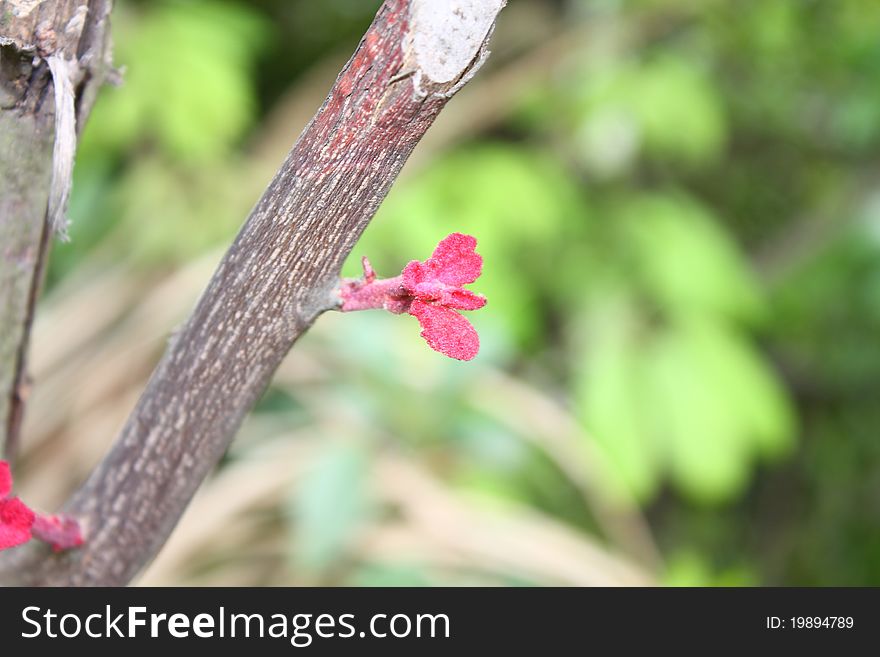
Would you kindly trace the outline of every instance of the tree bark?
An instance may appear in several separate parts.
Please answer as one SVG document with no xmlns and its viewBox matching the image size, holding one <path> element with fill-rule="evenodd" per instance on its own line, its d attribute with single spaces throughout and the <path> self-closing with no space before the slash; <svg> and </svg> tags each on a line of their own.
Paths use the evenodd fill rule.
<svg viewBox="0 0 880 657">
<path fill-rule="evenodd" d="M 219 266 L 189 320 L 174 337 L 109 455 L 63 509 L 81 520 L 87 537 L 84 548 L 57 555 L 33 543 L 7 552 L 0 562 L 1 581 L 40 585 L 120 585 L 129 582 L 159 551 L 201 482 L 225 452 L 246 415 L 295 341 L 323 311 L 337 307 L 336 289 L 343 262 L 379 206 L 416 144 L 452 95 L 473 75 L 488 53 L 485 48 L 504 0 L 386 0 L 326 99 L 267 188 Z"/>
<path fill-rule="evenodd" d="M 37 2 L 30 0 L 3 0 L 0 4 L 0 453 L 7 459 L 13 458 L 19 434 L 27 391 L 26 358 L 30 328 L 52 230 L 57 229 L 63 234 L 77 128 L 83 124 L 97 89 L 109 69 L 108 20 L 110 0 L 61 0 Z"/>
</svg>

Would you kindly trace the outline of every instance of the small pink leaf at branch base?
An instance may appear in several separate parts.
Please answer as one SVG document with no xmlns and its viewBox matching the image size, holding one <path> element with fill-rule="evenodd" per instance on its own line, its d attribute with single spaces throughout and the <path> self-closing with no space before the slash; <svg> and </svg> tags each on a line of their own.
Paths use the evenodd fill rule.
<svg viewBox="0 0 880 657">
<path fill-rule="evenodd" d="M 81 546 L 84 542 L 79 524 L 76 519 L 62 515 L 42 515 L 38 514 L 33 524 L 32 532 L 34 537 L 51 545 L 56 552 L 63 550 Z"/>
<path fill-rule="evenodd" d="M 10 497 L 13 482 L 8 462 L 0 460 L 0 550 L 23 544 L 33 538 L 49 543 L 56 551 L 82 546 L 83 538 L 78 521 L 74 518 L 62 515 L 51 516 L 36 513 L 17 498 Z"/>
<path fill-rule="evenodd" d="M 9 463 L 3 460 L 0 460 L 0 499 L 6 498 L 12 492 L 12 480 Z"/>
<path fill-rule="evenodd" d="M 9 497 L 12 490 L 12 478 L 8 462 L 0 460 L 0 550 L 16 546 L 26 542 L 31 539 L 31 528 L 35 519 L 35 513 L 16 497 Z"/>
<path fill-rule="evenodd" d="M 16 497 L 0 500 L 0 550 L 20 545 L 30 540 L 32 536 L 31 529 L 35 519 L 35 513 L 17 498 Z"/>
</svg>

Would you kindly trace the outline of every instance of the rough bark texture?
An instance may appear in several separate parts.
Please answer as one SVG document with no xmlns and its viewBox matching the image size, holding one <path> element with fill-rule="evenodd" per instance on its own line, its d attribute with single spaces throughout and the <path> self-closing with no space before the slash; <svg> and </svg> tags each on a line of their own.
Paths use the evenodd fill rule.
<svg viewBox="0 0 880 657">
<path fill-rule="evenodd" d="M 108 69 L 108 23 L 110 0 L 5 0 L 0 3 L 0 451 L 9 459 L 14 453 L 22 417 L 27 388 L 26 355 L 33 310 L 40 285 L 52 224 L 62 226 L 69 187 L 76 129 L 84 122 L 95 94 Z"/>
<path fill-rule="evenodd" d="M 32 543 L 8 552 L 0 564 L 0 580 L 45 585 L 117 585 L 129 582 L 161 548 L 195 491 L 226 450 L 241 423 L 291 346 L 319 315 L 339 303 L 334 294 L 341 266 L 398 174 L 409 154 L 452 94 L 480 64 L 502 0 L 387 0 L 315 117 L 302 134 L 227 253 L 186 325 L 177 333 L 112 450 L 64 510 L 83 521 L 87 540 L 83 549 L 56 556 Z M 439 67 L 436 62 L 457 62 L 458 72 L 450 76 L 450 65 Z M 442 50 L 426 54 L 423 43 Z M 441 81 L 431 75 L 442 69 Z"/>
</svg>

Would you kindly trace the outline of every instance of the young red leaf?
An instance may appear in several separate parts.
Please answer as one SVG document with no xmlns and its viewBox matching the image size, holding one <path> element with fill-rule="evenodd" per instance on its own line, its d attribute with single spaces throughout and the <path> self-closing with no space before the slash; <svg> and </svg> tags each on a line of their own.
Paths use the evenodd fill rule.
<svg viewBox="0 0 880 657">
<path fill-rule="evenodd" d="M 26 542 L 32 538 L 31 530 L 35 517 L 35 513 L 17 498 L 0 499 L 0 550 L 16 546 Z"/>
<path fill-rule="evenodd" d="M 7 461 L 0 460 L 0 500 L 6 497 L 11 493 L 12 487 L 12 479 L 9 464 Z"/>
<path fill-rule="evenodd" d="M 404 285 L 417 292 L 424 284 L 441 283 L 448 286 L 455 287 L 474 282 L 480 275 L 482 270 L 482 257 L 475 252 L 476 240 L 473 236 L 456 233 L 452 233 L 441 241 L 435 249 L 431 257 L 423 263 L 415 260 L 410 262 L 403 271 Z"/>
<path fill-rule="evenodd" d="M 26 542 L 31 539 L 31 530 L 35 517 L 34 512 L 18 499 L 10 496 L 12 488 L 12 479 L 9 464 L 5 461 L 0 461 L 0 549 L 10 548 Z"/>
<path fill-rule="evenodd" d="M 13 482 L 8 462 L 0 460 L 0 549 L 14 547 L 35 538 L 48 543 L 57 551 L 83 545 L 83 539 L 79 524 L 76 519 L 63 515 L 49 516 L 36 513 L 16 497 L 10 497 Z"/>
<path fill-rule="evenodd" d="M 367 258 L 363 259 L 364 276 L 360 279 L 345 279 L 339 288 L 340 308 L 343 312 L 376 308 L 383 308 L 397 314 L 408 312 L 418 319 L 422 328 L 421 334 L 432 348 L 450 357 L 462 360 L 471 360 L 479 351 L 479 338 L 473 326 L 455 310 L 477 310 L 485 305 L 486 297 L 461 287 L 478 279 L 482 270 L 482 257 L 475 252 L 476 239 L 468 235 L 453 233 L 442 240 L 425 262 L 414 260 L 407 264 L 399 277 L 378 280 Z"/>
<path fill-rule="evenodd" d="M 441 306 L 414 300 L 411 305 L 409 312 L 417 318 L 422 328 L 421 335 L 428 343 L 431 348 L 452 358 L 460 360 L 471 360 L 476 356 L 479 350 L 479 338 L 477 332 L 466 318 L 453 310 Z"/>
</svg>

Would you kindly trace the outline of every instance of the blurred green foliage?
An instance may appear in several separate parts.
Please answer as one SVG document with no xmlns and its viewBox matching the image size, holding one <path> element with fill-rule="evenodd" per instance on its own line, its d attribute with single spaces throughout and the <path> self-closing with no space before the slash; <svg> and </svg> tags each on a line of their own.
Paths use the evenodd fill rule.
<svg viewBox="0 0 880 657">
<path fill-rule="evenodd" d="M 294 491 L 290 505 L 295 533 L 293 537 L 293 566 L 318 575 L 345 554 L 346 541 L 365 520 L 370 510 L 367 482 L 369 459 L 364 446 L 356 444 L 344 444 L 330 448 L 315 465 L 304 483 L 301 491 Z"/>
<path fill-rule="evenodd" d="M 586 532 L 598 531 L 593 516 L 557 471 L 506 421 L 502 399 L 493 414 L 472 404 L 472 372 L 498 367 L 564 404 L 579 421 L 607 473 L 608 494 L 641 504 L 666 558 L 665 581 L 671 584 L 880 584 L 880 403 L 880 198 L 873 192 L 873 156 L 880 142 L 880 3 L 870 0 L 572 0 L 540 4 L 554 31 L 581 36 L 510 104 L 498 107 L 496 123 L 468 142 L 438 153 L 393 190 L 345 268 L 346 275 L 357 276 L 359 256 L 369 254 L 380 275 L 395 275 L 410 258 L 425 258 L 439 239 L 456 229 L 477 236 L 486 271 L 473 287 L 490 298 L 486 309 L 469 316 L 481 334 L 484 350 L 473 365 L 448 362 L 421 345 L 412 319 L 354 314 L 329 336 L 337 356 L 339 404 L 362 417 L 365 435 L 331 446 L 290 502 L 292 564 L 315 570 L 330 569 L 373 509 L 364 489 L 372 447 L 391 435 L 427 462 L 441 461 L 449 486 L 528 503 Z M 155 273 L 229 242 L 265 182 L 250 180 L 249 143 L 287 87 L 318 58 L 352 49 L 378 2 L 118 2 L 114 26 L 117 64 L 126 65 L 125 85 L 104 91 L 84 134 L 75 174 L 72 243 L 55 249 L 49 283 L 88 261 L 122 259 Z M 351 583 L 439 583 L 436 575 L 403 564 L 355 570 Z M 515 72 L 536 56 L 528 50 L 494 61 L 471 85 L 474 95 L 495 66 Z M 279 413 L 274 403 L 263 402 L 258 414 Z"/>
<path fill-rule="evenodd" d="M 175 5 L 161 5 L 153 11 L 131 15 L 123 5 L 114 17 L 114 28 L 120 39 L 114 53 L 115 63 L 126 68 L 124 86 L 111 91 L 96 109 L 93 119 L 100 127 L 86 144 L 105 155 L 130 149 L 133 145 L 154 143 L 156 148 L 176 160 L 210 161 L 228 154 L 230 148 L 254 119 L 255 98 L 252 80 L 253 58 L 265 40 L 266 26 L 259 16 L 245 6 L 212 2 L 188 2 Z"/>
</svg>

